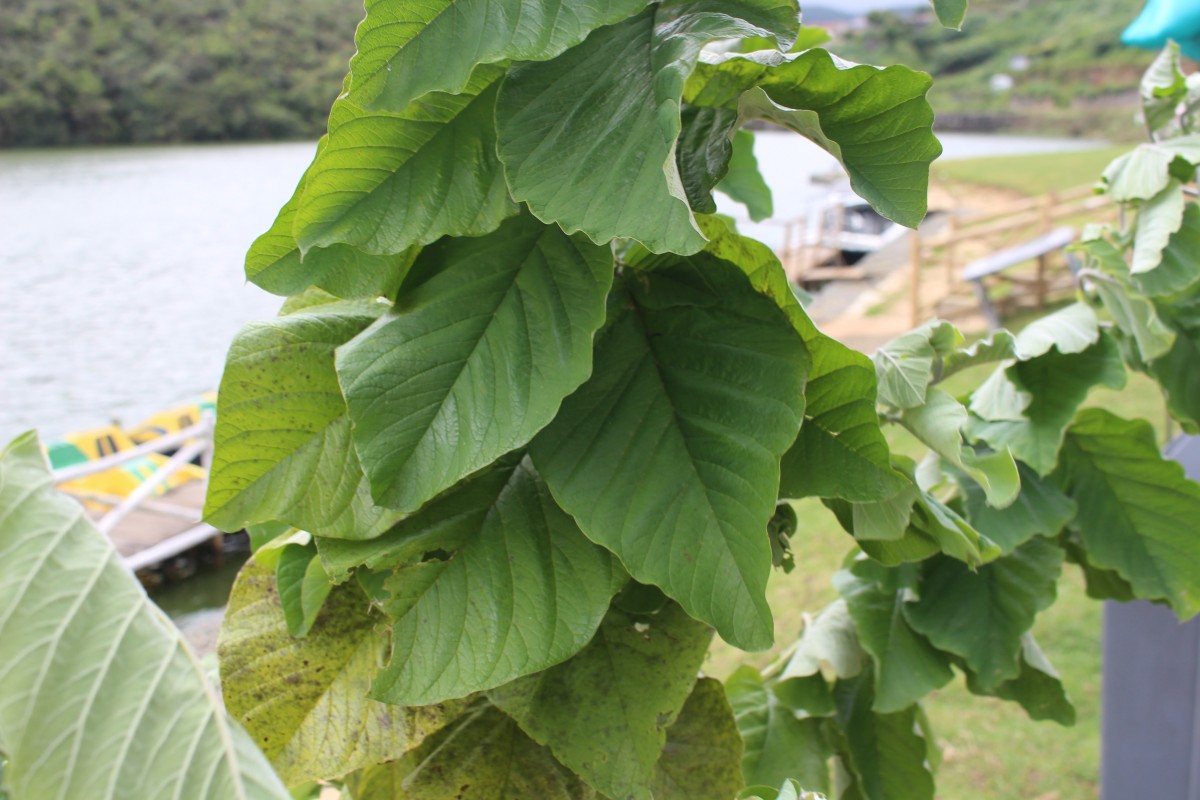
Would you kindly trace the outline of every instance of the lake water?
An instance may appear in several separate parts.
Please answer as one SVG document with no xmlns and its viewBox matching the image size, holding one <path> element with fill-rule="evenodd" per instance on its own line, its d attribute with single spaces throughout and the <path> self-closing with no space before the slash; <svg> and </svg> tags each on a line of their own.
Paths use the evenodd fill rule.
<svg viewBox="0 0 1200 800">
<path fill-rule="evenodd" d="M 149 414 L 217 386 L 227 345 L 243 323 L 274 314 L 280 301 L 243 281 L 242 260 L 247 246 L 270 224 L 312 155 L 311 143 L 0 152 L 0 411 L 0 443 L 34 426 L 47 438 L 116 419 L 132 424 Z M 835 168 L 833 158 L 792 134 L 762 133 L 755 148 L 774 193 L 777 219 L 801 214 L 823 189 L 809 185 L 809 177 Z M 1072 149 L 1093 146 L 1081 141 L 1016 137 L 945 135 L 946 158 Z M 780 226 L 767 224 L 754 231 L 769 244 L 780 236 Z M 736 215 L 739 207 L 723 203 L 723 210 Z"/>
</svg>

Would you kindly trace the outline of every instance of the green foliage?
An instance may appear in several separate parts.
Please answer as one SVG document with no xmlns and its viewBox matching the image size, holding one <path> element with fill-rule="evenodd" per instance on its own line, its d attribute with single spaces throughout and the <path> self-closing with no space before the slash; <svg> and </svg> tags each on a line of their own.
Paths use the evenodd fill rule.
<svg viewBox="0 0 1200 800">
<path fill-rule="evenodd" d="M 729 800 L 737 795 L 799 798 L 802 786 L 861 800 L 932 800 L 938 751 L 922 702 L 962 671 L 970 691 L 1019 703 L 1032 717 L 1070 723 L 1075 713 L 1053 668 L 1029 634 L 1066 561 L 1083 566 L 1093 593 L 1164 600 L 1184 618 L 1200 611 L 1199 551 L 1187 531 L 1200 510 L 1200 489 L 1160 455 L 1149 426 L 1083 407 L 1093 387 L 1122 385 L 1129 365 L 1162 378 L 1178 417 L 1195 426 L 1200 391 L 1176 374 L 1200 330 L 1185 244 L 1195 233 L 1179 183 L 1198 158 L 1188 138 L 1160 140 L 1170 159 L 1133 156 L 1109 172 L 1109 184 L 1136 212 L 1127 228 L 1091 232 L 1079 302 L 1024 329 L 968 346 L 953 326 L 937 320 L 884 346 L 873 361 L 822 334 L 805 314 L 773 253 L 712 214 L 712 191 L 734 174 L 733 194 L 763 207 L 741 122 L 766 117 L 810 137 L 838 156 L 858 188 L 881 212 L 914 225 L 924 212 L 928 163 L 938 154 L 924 76 L 899 68 L 850 67 L 819 48 L 788 54 L 799 29 L 797 7 L 773 0 L 713 4 L 698 0 L 572 8 L 530 0 L 487 5 L 488 16 L 457 28 L 450 5 L 375 0 L 359 35 L 359 51 L 308 175 L 247 260 L 247 276 L 289 296 L 280 317 L 247 327 L 233 343 L 222 385 L 207 517 L 230 530 L 250 527 L 257 553 L 237 582 L 219 644 L 225 701 L 287 783 L 306 795 L 316 780 L 341 780 L 355 799 Z M 724 685 L 697 675 L 714 632 L 744 650 L 770 647 L 774 629 L 765 591 L 773 567 L 804 568 L 789 546 L 798 524 L 782 500 L 820 496 L 855 543 L 833 582 L 839 597 L 810 621 L 785 657 L 763 671 L 742 668 Z M 39 660 L 15 656 L 46 644 L 46 608 L 85 652 L 116 652 L 111 625 L 72 625 L 96 581 L 117 569 L 110 559 L 64 547 L 69 591 L 42 590 L 31 613 L 0 618 L 6 679 L 42 685 Z M 0 463 L 0 523 L 0 571 L 22 601 L 58 536 L 78 536 L 78 511 L 36 516 L 36 537 L 22 527 L 31 484 L 47 505 L 48 480 L 30 438 Z M 0 729 L 13 787 L 58 773 L 30 754 L 71 740 L 37 714 Z M 920 463 L 889 452 L 882 426 L 899 425 L 930 450 Z M 955 371 L 993 364 L 992 377 L 960 396 L 938 384 Z M 773 50 L 715 56 L 700 51 L 708 41 L 742 37 Z M 136 672 L 123 678 L 140 692 L 104 718 L 118 720 L 147 695 Z M 245 752 L 242 765 L 263 766 L 249 737 L 223 727 Z M 121 775 L 110 758 L 69 781 Z M 444 71 L 428 52 L 448 42 Z M 84 686 L 67 671 L 48 686 Z M 225 725 L 206 698 L 206 724 Z M 266 797 L 283 789 L 260 777 Z"/>
</svg>

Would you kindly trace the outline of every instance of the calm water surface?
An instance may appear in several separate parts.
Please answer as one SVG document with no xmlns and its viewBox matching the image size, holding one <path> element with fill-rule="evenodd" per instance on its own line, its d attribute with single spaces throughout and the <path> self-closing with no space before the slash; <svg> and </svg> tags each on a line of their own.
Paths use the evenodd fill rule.
<svg viewBox="0 0 1200 800">
<path fill-rule="evenodd" d="M 279 300 L 244 282 L 241 265 L 246 248 L 269 225 L 311 157 L 313 145 L 299 144 L 0 152 L 0 445 L 29 428 L 39 428 L 45 439 L 117 419 L 128 424 L 217 385 L 228 343 L 243 323 L 275 314 Z M 809 176 L 835 168 L 833 158 L 793 135 L 761 133 L 755 151 L 774 192 L 777 218 L 784 219 L 801 214 L 824 190 L 809 185 Z M 1078 149 L 1094 145 L 1077 141 L 1008 137 L 951 135 L 942 137 L 947 158 Z M 182 584 L 160 598 L 177 616 L 194 617 L 223 602 L 232 572 L 228 569 L 213 579 Z M 745 229 L 773 245 L 781 238 L 781 226 L 768 224 Z M 727 203 L 721 209 L 738 217 L 738 207 Z"/>
<path fill-rule="evenodd" d="M 118 418 L 130 424 L 159 409 L 217 385 L 227 344 L 244 322 L 273 314 L 279 301 L 243 281 L 242 260 L 248 244 L 269 225 L 312 155 L 311 144 L 268 145 L 0 153 L 0 395 L 0 441 L 35 426 L 46 438 Z"/>
</svg>

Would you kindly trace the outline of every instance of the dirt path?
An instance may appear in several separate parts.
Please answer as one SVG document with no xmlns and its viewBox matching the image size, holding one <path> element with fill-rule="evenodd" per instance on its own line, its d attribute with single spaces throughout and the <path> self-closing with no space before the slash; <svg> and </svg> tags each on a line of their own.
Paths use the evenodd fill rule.
<svg viewBox="0 0 1200 800">
<path fill-rule="evenodd" d="M 871 276 L 868 281 L 827 287 L 812 310 L 814 318 L 824 332 L 853 347 L 869 354 L 882 344 L 912 328 L 910 295 L 909 240 L 906 236 L 860 262 Z M 966 184 L 944 183 L 930 187 L 930 214 L 920 230 L 928 236 L 944 225 L 948 214 L 987 213 L 1021 198 L 1021 193 Z M 960 282 L 947 288 L 945 275 L 931 269 L 922 276 L 921 290 L 923 307 L 931 308 L 934 302 L 952 293 L 961 294 L 966 286 Z M 963 307 L 947 317 L 966 334 L 987 330 L 987 322 L 979 312 L 978 306 L 968 294 L 964 298 Z"/>
</svg>

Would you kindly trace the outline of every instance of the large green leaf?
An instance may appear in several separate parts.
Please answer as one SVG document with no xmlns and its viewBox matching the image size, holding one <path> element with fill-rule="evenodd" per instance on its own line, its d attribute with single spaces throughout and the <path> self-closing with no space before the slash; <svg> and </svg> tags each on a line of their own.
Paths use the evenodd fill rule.
<svg viewBox="0 0 1200 800">
<path fill-rule="evenodd" d="M 1007 369 L 1007 378 L 1033 397 L 1019 420 L 981 420 L 973 417 L 966 426 L 966 434 L 974 440 L 983 441 L 997 449 L 1008 448 L 1014 456 L 1044 476 L 1055 468 L 1066 427 L 1092 387 L 1099 385 L 1120 388 L 1126 380 L 1126 369 L 1118 346 L 1111 336 L 1103 335 L 1097 343 L 1081 353 L 1063 353 L 1055 349 L 1029 361 L 1021 362 Z"/>
<path fill-rule="evenodd" d="M 937 388 L 929 389 L 925 404 L 904 411 L 901 417 L 904 426 L 942 458 L 967 474 L 983 488 L 989 504 L 1001 508 L 1011 504 L 1020 493 L 1020 483 L 1016 463 L 1008 450 L 999 445 L 996 453 L 978 453 L 963 441 L 963 431 L 970 419 L 965 408 L 949 394 Z"/>
<path fill-rule="evenodd" d="M 344 244 L 336 244 L 326 248 L 311 248 L 302 258 L 293 233 L 295 217 L 304 184 L 303 178 L 292 196 L 280 211 L 270 229 L 255 240 L 246 256 L 245 271 L 247 279 L 267 291 L 283 296 L 297 294 L 313 285 L 335 296 L 347 298 L 393 296 L 411 263 L 412 253 L 373 255 Z"/>
<path fill-rule="evenodd" d="M 678 605 L 671 603 L 656 614 L 630 614 L 613 607 L 588 646 L 571 659 L 544 672 L 522 678 L 488 692 L 489 699 L 516 720 L 530 737 L 549 748 L 556 758 L 592 786 L 614 800 L 649 800 L 656 765 L 666 741 L 667 733 L 691 693 L 712 637 L 710 628 L 689 618 Z"/>
<path fill-rule="evenodd" d="M 695 617 L 715 626 L 724 639 L 744 649 L 763 649 L 771 643 L 773 632 L 764 592 L 771 564 L 771 546 L 765 530 L 774 512 L 781 454 L 791 443 L 800 424 L 808 356 L 803 342 L 774 303 L 754 291 L 741 272 L 711 257 L 703 268 L 698 260 L 674 261 L 631 275 L 610 305 L 610 321 L 597 339 L 594 375 L 566 401 L 554 422 L 534 440 L 530 451 L 557 500 L 577 519 L 587 536 L 615 552 L 636 579 L 659 586 Z"/>
<path fill-rule="evenodd" d="M 385 584 L 384 608 L 394 619 L 392 660 L 376 679 L 371 694 L 378 699 L 404 705 L 424 705 L 485 690 L 557 664 L 578 652 L 593 636 L 625 575 L 609 554 L 586 539 L 573 520 L 558 507 L 527 458 L 515 466 L 506 463 L 477 478 L 493 490 L 489 493 L 472 489 L 470 484 L 400 524 L 415 535 L 430 531 L 430 549 L 441 548 L 444 558 L 398 565 Z"/>
<path fill-rule="evenodd" d="M 962 335 L 948 322 L 933 320 L 882 345 L 873 356 L 879 386 L 878 395 L 881 402 L 903 409 L 915 408 L 925 403 L 929 385 L 935 377 L 935 366 L 939 372 L 943 359 L 953 353 L 962 341 Z"/>
<path fill-rule="evenodd" d="M 919 531 L 923 538 L 933 540 L 943 553 L 974 567 L 992 560 L 1000 555 L 1000 549 L 977 530 L 956 511 L 928 492 L 923 492 L 918 496 L 911 529 Z"/>
<path fill-rule="evenodd" d="M 777 698 L 772 685 L 765 682 L 755 668 L 747 665 L 738 669 L 726 682 L 726 688 L 745 747 L 742 765 L 744 779 L 748 785 L 778 785 L 790 777 L 796 778 L 805 786 L 823 792 L 829 792 L 827 761 L 833 753 L 823 731 L 821 719 L 816 717 L 801 718 Z"/>
<path fill-rule="evenodd" d="M 701 678 L 668 731 L 663 753 L 656 767 L 651 795 L 657 800 L 727 800 L 735 796 L 743 786 L 741 765 L 743 753 L 743 745 L 735 718 L 721 682 L 711 678 Z"/>
<path fill-rule="evenodd" d="M 296 637 L 303 638 L 313 626 L 331 590 L 332 586 L 318 556 L 315 544 L 310 541 L 304 544 L 289 543 L 280 548 L 276 568 L 276 586 L 289 632 Z M 261 554 L 259 563 L 265 563 Z"/>
<path fill-rule="evenodd" d="M 341 99 L 331 111 L 329 136 L 308 171 L 293 221 L 295 238 L 306 260 L 313 248 L 347 244 L 371 254 L 402 253 L 412 246 L 429 243 L 444 235 L 478 235 L 490 232 L 518 210 L 510 199 L 495 151 L 494 113 L 498 81 L 504 73 L 499 67 L 480 69 L 461 95 L 429 94 L 397 112 L 370 112 Z"/>
<path fill-rule="evenodd" d="M 204 515 L 211 523 L 231 532 L 251 524 L 276 520 L 325 536 L 368 539 L 386 528 L 398 515 L 375 505 L 351 440 L 350 422 L 334 368 L 334 350 L 364 329 L 386 308 L 381 303 L 361 302 L 327 303 L 243 328 L 231 346 L 218 396 L 218 419 L 214 436 L 215 448 Z"/>
<path fill-rule="evenodd" d="M 1191 201 L 1185 208 L 1181 228 L 1172 235 L 1162 253 L 1159 265 L 1151 271 L 1133 276 L 1134 285 L 1145 294 L 1156 296 L 1179 292 L 1192 286 L 1200 279 L 1200 204 Z"/>
<path fill-rule="evenodd" d="M 838 572 L 834 577 L 834 585 L 846 603 L 857 627 L 861 644 L 875 659 L 875 710 L 881 713 L 891 713 L 903 710 L 934 690 L 948 683 L 953 676 L 948 659 L 910 626 L 904 613 L 906 591 L 881 587 L 867 576 L 861 561 L 855 568 Z"/>
<path fill-rule="evenodd" d="M 983 490 L 972 480 L 958 481 L 964 493 L 964 504 L 968 518 L 974 527 L 998 546 L 1005 555 L 1037 535 L 1055 537 L 1075 515 L 1077 510 L 1076 504 L 1050 481 L 1040 476 L 1025 464 L 1018 463 L 1021 490 L 1014 503 L 1003 509 L 998 509 L 987 504 Z"/>
<path fill-rule="evenodd" d="M 1200 486 L 1185 478 L 1180 464 L 1163 458 L 1156 444 L 1153 430 L 1147 422 L 1123 420 L 1102 409 L 1085 409 L 1067 431 L 1058 478 L 1065 491 L 1076 501 L 1079 511 L 1075 522 L 1092 565 L 1114 570 L 1131 584 L 1140 598 L 1166 600 L 1182 619 L 1200 613 L 1200 538 L 1193 533 L 1196 520 L 1200 518 Z"/>
<path fill-rule="evenodd" d="M 1175 120 L 1179 106 L 1187 98 L 1187 80 L 1182 68 L 1179 45 L 1171 40 L 1158 55 L 1144 74 L 1139 86 L 1142 111 L 1148 128 L 1152 135 L 1170 127 Z"/>
<path fill-rule="evenodd" d="M 1058 675 L 1034 639 L 1030 632 L 1021 637 L 1020 675 L 992 689 L 985 689 L 972 671 L 966 670 L 967 686 L 972 693 L 1013 701 L 1022 706 L 1033 720 L 1053 720 L 1064 726 L 1075 725 L 1076 711 L 1065 691 Z"/>
<path fill-rule="evenodd" d="M 860 642 L 858 630 L 845 600 L 840 598 L 826 607 L 806 626 L 793 654 L 786 664 L 780 677 L 781 681 L 818 675 L 826 668 L 839 678 L 848 678 L 860 674 L 868 658 Z"/>
<path fill-rule="evenodd" d="M 1170 184 L 1173 164 L 1177 158 L 1191 165 L 1200 165 L 1200 133 L 1143 144 L 1126 154 L 1114 160 L 1106 169 L 1103 175 L 1109 195 L 1118 202 L 1137 201 L 1147 201 L 1164 191 Z"/>
<path fill-rule="evenodd" d="M 514 721 L 490 704 L 480 701 L 459 718 L 398 761 L 376 765 L 349 777 L 347 786 L 354 800 L 536 800 L 595 800 L 595 793 L 566 768 L 556 762 L 550 752 L 525 735 Z"/>
<path fill-rule="evenodd" d="M 725 176 L 715 188 L 730 198 L 745 205 L 750 218 L 755 221 L 761 221 L 773 216 L 773 199 L 771 191 L 759 169 L 758 162 L 753 152 L 754 134 L 747 130 L 737 130 L 732 139 L 732 153 Z"/>
<path fill-rule="evenodd" d="M 1020 360 L 1030 360 L 1047 353 L 1053 348 L 1064 354 L 1082 353 L 1098 341 L 1100 334 L 1099 324 L 1095 312 L 1086 304 L 1077 302 L 1036 320 L 1016 335 L 1014 345 L 1016 358 Z"/>
<path fill-rule="evenodd" d="M 428 3 L 411 0 L 367 0 L 367 14 L 356 35 L 357 52 L 351 62 L 350 99 L 365 108 L 398 111 L 432 90 L 461 94 L 477 65 L 514 60 L 533 61 L 551 58 L 583 40 L 593 28 L 618 22 L 644 8 L 647 0 L 608 0 L 602 3 L 575 3 L 564 0 L 434 0 Z"/>
<path fill-rule="evenodd" d="M 1168 353 L 1174 344 L 1175 334 L 1159 317 L 1152 302 L 1147 298 L 1130 291 L 1124 286 L 1105 280 L 1097 280 L 1094 284 L 1094 290 L 1123 334 L 1135 344 L 1141 359 L 1145 362 L 1153 361 Z"/>
<path fill-rule="evenodd" d="M 585 381 L 591 369 L 593 336 L 604 320 L 605 299 L 612 280 L 612 252 L 522 214 L 486 237 L 445 240 L 425 249 L 413 266 L 414 275 L 432 275 L 402 296 L 395 309 L 337 352 L 337 369 L 354 425 L 352 433 L 375 497 L 383 504 L 409 513 L 461 479 L 525 443 L 554 417 L 564 397 Z"/>
<path fill-rule="evenodd" d="M 806 389 L 806 418 L 798 438 L 782 459 L 779 497 L 798 499 L 806 496 L 841 497 L 859 503 L 892 497 L 909 482 L 890 465 L 890 450 L 881 430 L 876 409 L 876 374 L 870 358 L 821 333 L 800 305 L 775 254 L 760 242 L 738 235 L 729 221 L 719 217 L 700 217 L 701 228 L 709 239 L 706 251 L 744 271 L 757 291 L 770 298 L 784 313 L 805 342 L 812 362 Z"/>
<path fill-rule="evenodd" d="M 968 6 L 968 0 L 930 0 L 939 21 L 945 27 L 960 30 L 964 22 Z"/>
<path fill-rule="evenodd" d="M 712 195 L 712 189 L 728 172 L 733 151 L 731 137 L 738 120 L 736 111 L 728 109 L 685 106 L 681 112 L 682 128 L 676 151 L 677 166 L 687 201 L 694 212 L 709 214 L 716 212 L 716 203 Z"/>
<path fill-rule="evenodd" d="M 841 750 L 847 768 L 855 779 L 857 796 L 866 800 L 932 800 L 934 793 L 933 777 L 926 765 L 929 744 L 918 731 L 916 706 L 911 706 L 895 713 L 876 713 L 870 672 L 857 678 L 837 681 L 834 692 L 838 708 L 837 721 L 843 733 Z"/>
<path fill-rule="evenodd" d="M 367 613 L 367 599 L 353 586 L 336 589 L 308 636 L 302 640 L 291 637 L 271 571 L 251 559 L 242 570 L 232 590 L 219 642 L 222 688 L 229 711 L 245 725 L 289 785 L 341 776 L 355 770 L 402 756 L 460 712 L 461 705 L 404 708 L 386 705 L 367 698 L 371 682 L 386 654 L 387 637 L 377 629 L 378 619 Z"/>
<path fill-rule="evenodd" d="M 107 539 L 88 522 L 81 505 L 57 492 L 37 437 L 28 432 L 0 451 L 0 586 L 5 587 L 5 600 L 0 612 L 0 739 L 5 757 L 3 783 L 13 798 L 83 797 L 110 800 L 170 796 L 183 799 L 287 800 L 289 795 L 249 736 L 229 718 L 186 641 L 149 600 Z"/>
<path fill-rule="evenodd" d="M 927 207 L 928 167 L 941 153 L 941 147 L 932 132 L 933 111 L 924 97 L 932 84 L 929 76 L 896 65 L 885 69 L 842 62 L 821 49 L 813 49 L 794 56 L 770 52 L 713 56 L 702 63 L 689 83 L 685 98 L 696 105 L 737 106 L 743 118 L 761 119 L 787 127 L 815 142 L 844 164 L 854 190 L 885 217 L 914 228 L 924 216 Z"/>
<path fill-rule="evenodd" d="M 1185 431 L 1195 434 L 1200 428 L 1200 372 L 1192 368 L 1200 354 L 1200 293 L 1193 287 L 1186 292 L 1169 298 L 1156 298 L 1156 306 L 1160 316 L 1176 334 L 1174 344 L 1168 353 L 1148 365 L 1146 369 L 1160 384 L 1167 398 L 1169 411 L 1182 425 Z"/>
<path fill-rule="evenodd" d="M 1134 243 L 1130 266 L 1131 274 L 1140 274 L 1152 271 L 1159 265 L 1163 252 L 1173 235 L 1181 229 L 1185 210 L 1183 188 L 1179 181 L 1171 179 L 1163 190 L 1151 198 L 1139 203 L 1134 235 Z"/>
<path fill-rule="evenodd" d="M 502 87 L 496 113 L 500 152 L 513 198 L 526 202 L 537 217 L 560 223 L 567 232 L 582 231 L 599 244 L 614 238 L 634 238 L 654 252 L 693 253 L 705 245 L 689 208 L 674 154 L 681 129 L 680 107 L 684 86 L 701 48 L 711 40 L 755 35 L 776 37 L 782 46 L 790 45 L 799 27 L 796 6 L 786 0 L 738 0 L 722 3 L 667 0 L 624 22 L 593 32 L 587 40 L 553 60 L 514 67 Z"/>
<path fill-rule="evenodd" d="M 924 564 L 918 590 L 921 599 L 905 605 L 904 612 L 909 623 L 939 649 L 962 656 L 983 687 L 989 689 L 1019 676 L 1022 635 L 1031 629 L 1036 615 L 1054 602 L 1063 559 L 1063 551 L 1045 538 L 1034 538 L 1007 555 L 973 571 L 960 561 L 945 557 L 932 559 Z"/>
</svg>

